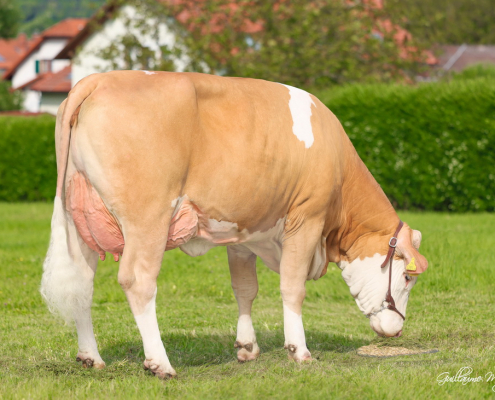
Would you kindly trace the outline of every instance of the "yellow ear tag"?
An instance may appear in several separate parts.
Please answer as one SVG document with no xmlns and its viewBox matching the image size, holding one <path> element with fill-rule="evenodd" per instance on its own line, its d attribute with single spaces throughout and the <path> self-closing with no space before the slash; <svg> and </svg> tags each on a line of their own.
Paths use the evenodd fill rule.
<svg viewBox="0 0 495 400">
<path fill-rule="evenodd" d="M 415 260 L 414 256 L 411 260 L 411 262 L 407 265 L 406 270 L 409 271 L 416 271 L 417 268 L 415 264 Z"/>
</svg>

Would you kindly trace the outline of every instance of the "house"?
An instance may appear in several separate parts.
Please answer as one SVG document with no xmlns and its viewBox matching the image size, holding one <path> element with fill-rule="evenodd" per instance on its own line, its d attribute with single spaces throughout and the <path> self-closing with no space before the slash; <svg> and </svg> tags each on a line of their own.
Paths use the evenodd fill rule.
<svg viewBox="0 0 495 400">
<path fill-rule="evenodd" d="M 22 57 L 22 55 L 26 53 L 30 47 L 31 40 L 29 40 L 25 34 L 20 34 L 17 38 L 11 39 L 0 39 L 0 77 L 16 63 L 18 59 Z M 31 39 L 36 41 L 36 38 Z"/>
<path fill-rule="evenodd" d="M 121 57 L 116 59 L 117 65 L 102 57 L 101 53 L 123 36 L 131 33 L 136 37 L 140 44 L 151 52 L 152 56 L 149 62 L 152 68 L 153 60 L 161 60 L 161 47 L 173 48 L 176 38 L 167 25 L 150 19 L 146 20 L 146 24 L 157 24 L 158 35 L 154 37 L 142 33 L 138 27 L 131 24 L 135 21 L 144 21 L 135 8 L 128 5 L 118 5 L 114 2 L 108 2 L 90 20 L 82 19 L 66 19 L 49 28 L 25 45 L 22 55 L 4 66 L 3 79 L 11 80 L 13 90 L 22 90 L 24 94 L 23 109 L 30 112 L 45 112 L 56 114 L 58 107 L 65 98 L 72 87 L 81 79 L 93 73 L 126 68 L 125 57 L 130 56 L 120 48 Z M 174 58 L 174 70 L 183 70 L 185 65 L 184 60 Z M 2 45 L 0 41 L 0 54 L 2 54 Z"/>
<path fill-rule="evenodd" d="M 3 74 L 3 79 L 11 81 L 13 90 L 21 90 L 25 93 L 23 107 L 28 112 L 47 112 L 54 113 L 53 101 L 54 96 L 60 98 L 60 83 L 57 79 L 66 78 L 69 83 L 69 88 L 65 93 L 64 99 L 70 88 L 70 59 L 55 59 L 55 57 L 78 32 L 82 30 L 87 23 L 87 19 L 70 19 L 62 20 L 31 40 L 27 49 L 10 66 Z"/>
<path fill-rule="evenodd" d="M 440 47 L 442 54 L 437 58 L 439 59 L 438 66 L 446 71 L 450 71 L 459 72 L 468 67 L 477 64 L 490 64 L 495 65 L 495 45 L 468 45 L 465 44 L 461 45 L 444 45 Z"/>
</svg>

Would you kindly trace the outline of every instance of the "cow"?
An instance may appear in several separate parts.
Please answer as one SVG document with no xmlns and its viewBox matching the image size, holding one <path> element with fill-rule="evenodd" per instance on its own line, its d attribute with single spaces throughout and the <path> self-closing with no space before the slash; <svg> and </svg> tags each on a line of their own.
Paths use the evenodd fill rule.
<svg viewBox="0 0 495 400">
<path fill-rule="evenodd" d="M 165 252 L 178 247 L 189 256 L 198 256 L 217 246 L 226 246 L 233 290 L 238 304 L 239 313 L 235 345 L 240 362 L 256 359 L 260 353 L 251 317 L 252 304 L 257 294 L 256 258 L 260 258 L 268 268 L 280 274 L 280 288 L 283 304 L 285 345 L 290 359 L 300 362 L 311 360 L 303 329 L 302 312 L 306 280 L 317 279 L 325 275 L 329 261 L 337 264 L 359 308 L 379 335 L 390 337 L 401 335 L 408 297 L 418 275 L 427 269 L 427 260 L 418 252 L 422 234 L 402 223 L 388 199 L 358 155 L 335 115 L 316 97 L 300 89 L 264 80 L 224 77 L 195 73 L 132 71 L 115 71 L 91 75 L 78 83 L 59 108 L 55 131 L 58 174 L 49 248 L 43 267 L 41 292 L 51 311 L 75 322 L 79 347 L 77 359 L 85 367 L 103 368 L 105 364 L 98 351 L 91 320 L 93 281 L 98 261 L 110 253 L 119 264 L 118 281 L 125 293 L 142 338 L 145 356 L 144 367 L 162 379 L 176 376 L 160 336 L 156 313 L 157 279 Z"/>
</svg>

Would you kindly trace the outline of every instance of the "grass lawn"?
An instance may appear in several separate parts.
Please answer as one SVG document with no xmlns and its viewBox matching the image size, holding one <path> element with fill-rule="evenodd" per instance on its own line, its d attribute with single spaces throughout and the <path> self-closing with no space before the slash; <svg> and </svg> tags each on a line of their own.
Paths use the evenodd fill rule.
<svg viewBox="0 0 495 400">
<path fill-rule="evenodd" d="M 409 302 L 403 337 L 386 341 L 395 344 L 420 344 L 427 348 L 439 348 L 439 353 L 383 359 L 365 358 L 356 355 L 356 348 L 378 341 L 364 316 L 360 314 L 337 267 L 332 264 L 325 278 L 307 284 L 308 293 L 304 308 L 304 320 L 308 346 L 317 361 L 302 366 L 288 361 L 283 338 L 282 306 L 278 286 L 280 277 L 259 263 L 260 292 L 254 305 L 253 319 L 262 353 L 259 360 L 244 364 L 237 364 L 234 347 L 237 307 L 231 288 L 225 248 L 216 248 L 203 257 L 192 258 L 176 250 L 167 253 L 160 276 L 157 301 L 158 319 L 168 355 L 179 376 L 175 381 L 161 381 L 142 369 L 144 354 L 139 334 L 123 292 L 117 282 L 118 263 L 108 260 L 100 263 L 95 283 L 93 318 L 100 352 L 107 365 L 103 371 L 82 369 L 75 361 L 77 342 L 75 329 L 64 325 L 49 314 L 38 292 L 44 256 L 48 246 L 51 204 L 3 204 L 0 209 L 0 398 L 145 398 L 162 397 L 185 398 L 346 398 L 355 399 L 492 398 L 495 394 L 495 380 L 487 383 L 486 374 L 495 373 L 495 276 L 493 252 L 495 248 L 495 214 L 457 215 L 426 213 L 400 213 L 403 219 L 423 233 L 422 253 L 429 259 L 430 267 L 413 290 Z M 482 376 L 484 382 L 437 384 L 437 376 L 446 371 L 453 376 L 463 367 L 472 367 L 471 378 Z"/>
</svg>

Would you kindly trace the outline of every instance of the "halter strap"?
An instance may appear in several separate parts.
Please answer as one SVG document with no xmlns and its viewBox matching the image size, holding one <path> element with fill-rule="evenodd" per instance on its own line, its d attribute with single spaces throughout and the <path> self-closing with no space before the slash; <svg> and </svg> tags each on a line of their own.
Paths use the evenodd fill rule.
<svg viewBox="0 0 495 400">
<path fill-rule="evenodd" d="M 393 237 L 389 241 L 389 249 L 385 260 L 381 266 L 381 268 L 385 268 L 388 262 L 389 264 L 389 281 L 388 290 L 386 294 L 385 300 L 388 304 L 386 308 L 397 313 L 401 316 L 404 321 L 405 319 L 404 315 L 396 308 L 394 299 L 391 294 L 392 269 L 393 259 L 398 241 L 398 235 L 400 231 L 404 224 L 401 220 L 395 232 Z"/>
</svg>

